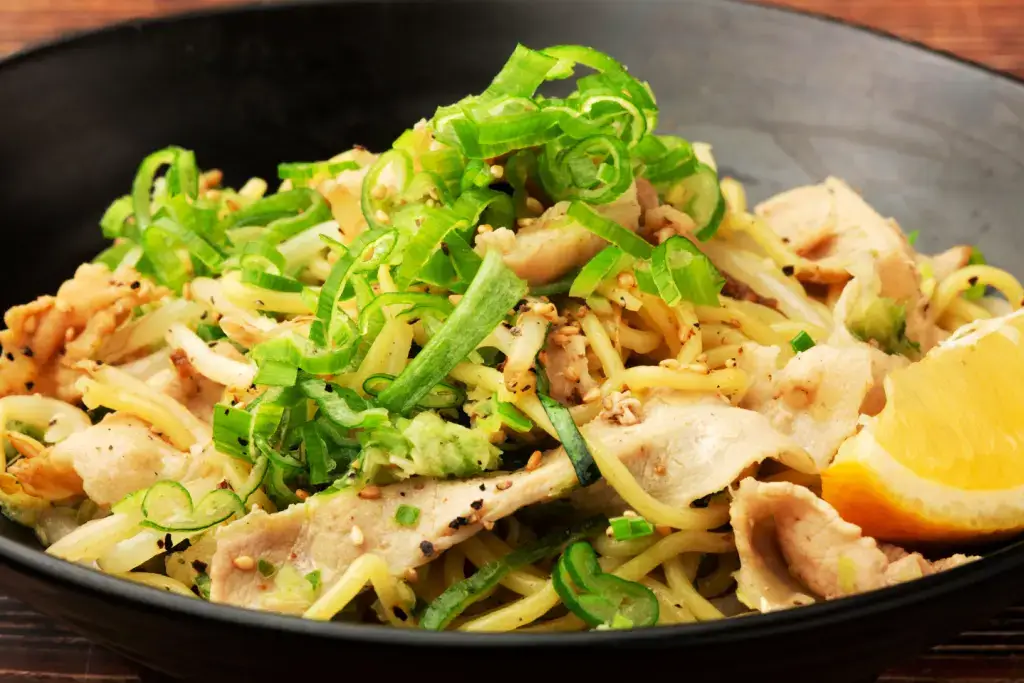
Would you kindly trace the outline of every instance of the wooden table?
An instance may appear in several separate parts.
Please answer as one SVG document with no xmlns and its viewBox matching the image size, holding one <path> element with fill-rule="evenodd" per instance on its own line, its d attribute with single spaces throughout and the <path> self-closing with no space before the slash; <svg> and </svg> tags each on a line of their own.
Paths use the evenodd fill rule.
<svg viewBox="0 0 1024 683">
<path fill-rule="evenodd" d="M 820 13 L 885 31 L 1024 78 L 1024 0 L 757 0 L 766 3 Z M 10 598 L 0 596 L 0 681 L 48 681 L 54 683 L 77 681 L 124 683 L 148 680 L 149 676 L 130 663 L 70 633 Z M 990 623 L 889 672 L 880 680 L 889 683 L 1024 683 L 1024 607 L 1009 610 Z M 246 0 L 0 0 L 0 56 L 69 31 L 91 28 L 126 18 L 155 15 L 218 5 L 239 4 Z"/>
</svg>

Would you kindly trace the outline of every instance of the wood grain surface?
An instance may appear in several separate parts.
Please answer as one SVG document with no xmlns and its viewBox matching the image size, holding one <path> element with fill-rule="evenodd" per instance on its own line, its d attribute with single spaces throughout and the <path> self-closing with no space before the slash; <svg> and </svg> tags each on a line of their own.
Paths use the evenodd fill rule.
<svg viewBox="0 0 1024 683">
<path fill-rule="evenodd" d="M 765 3 L 823 14 L 890 33 L 1024 78 L 1024 0 L 759 0 Z M 78 681 L 122 683 L 157 680 L 154 676 L 71 633 L 11 598 L 0 595 L 0 681 L 33 681 L 59 683 Z M 888 683 L 1024 683 L 1024 607 L 1014 609 L 915 660 L 896 667 L 879 680 Z M 220 5 L 239 4 L 246 0 L 0 0 L 0 56 L 69 32 L 87 29 L 129 18 L 167 14 Z"/>
</svg>

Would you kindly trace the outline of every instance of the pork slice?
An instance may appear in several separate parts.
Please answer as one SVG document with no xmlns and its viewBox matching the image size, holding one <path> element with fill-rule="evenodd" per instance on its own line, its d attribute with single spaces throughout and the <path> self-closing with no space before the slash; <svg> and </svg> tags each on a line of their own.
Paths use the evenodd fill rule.
<svg viewBox="0 0 1024 683">
<path fill-rule="evenodd" d="M 863 536 L 860 528 L 841 519 L 835 509 L 808 489 L 788 482 L 765 483 L 745 478 L 734 493 L 731 509 L 731 520 L 741 564 L 736 575 L 739 599 L 749 607 L 766 612 L 872 590 L 958 566 L 977 558 L 959 555 L 932 563 L 917 553 L 909 553 L 893 546 L 881 546 L 872 538 Z"/>
<path fill-rule="evenodd" d="M 609 243 L 581 225 L 566 218 L 569 202 L 560 202 L 550 208 L 530 225 L 520 228 L 515 234 L 514 243 L 503 249 L 505 263 L 520 277 L 528 281 L 532 285 L 544 284 L 557 279 L 574 268 L 582 266 Z M 597 212 L 634 232 L 638 231 L 640 216 L 640 207 L 635 184 L 614 202 L 594 207 Z"/>
<path fill-rule="evenodd" d="M 773 398 L 754 408 L 767 417 L 772 427 L 789 436 L 811 455 L 819 471 L 828 466 L 844 440 L 855 433 L 863 406 L 875 385 L 871 351 L 864 345 L 853 345 L 843 348 L 819 345 L 795 356 L 773 377 Z"/>
<path fill-rule="evenodd" d="M 805 472 L 816 472 L 814 462 L 794 441 L 775 430 L 765 417 L 755 412 L 735 407 L 716 399 L 681 400 L 655 400 L 644 406 L 642 422 L 636 427 L 642 430 L 647 448 L 646 457 L 630 459 L 626 464 L 646 492 L 666 504 L 685 508 L 704 496 L 723 490 L 736 481 L 744 470 L 767 459 L 775 459 L 794 469 Z M 602 481 L 590 487 L 573 493 L 571 499 L 576 507 L 614 515 L 623 513 L 625 504 L 612 488 Z"/>
<path fill-rule="evenodd" d="M 148 487 L 160 480 L 182 480 L 191 462 L 188 455 L 174 448 L 153 433 L 145 423 L 133 417 L 111 414 L 95 425 L 72 435 L 37 457 L 18 460 L 9 469 L 29 493 L 52 500 L 59 500 L 83 493 L 99 505 L 112 505 L 131 493 Z"/>
</svg>

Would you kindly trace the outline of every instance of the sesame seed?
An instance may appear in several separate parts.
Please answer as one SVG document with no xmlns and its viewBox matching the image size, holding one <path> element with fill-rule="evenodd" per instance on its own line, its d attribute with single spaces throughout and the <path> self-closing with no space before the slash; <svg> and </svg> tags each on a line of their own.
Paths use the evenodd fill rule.
<svg viewBox="0 0 1024 683">
<path fill-rule="evenodd" d="M 493 232 L 493 226 L 486 224 L 482 224 L 477 227 L 478 234 L 485 234 Z"/>
<path fill-rule="evenodd" d="M 632 273 L 624 272 L 617 275 L 617 281 L 620 286 L 626 288 L 630 288 L 635 287 L 637 283 L 635 278 Z"/>
<path fill-rule="evenodd" d="M 379 487 L 375 485 L 368 485 L 358 492 L 358 497 L 362 499 L 371 500 L 379 499 L 381 496 L 381 491 Z"/>
<path fill-rule="evenodd" d="M 506 480 L 499 482 L 496 486 L 497 491 L 504 491 L 510 488 L 514 483 L 510 480 Z"/>
<path fill-rule="evenodd" d="M 234 567 L 242 571 L 252 571 L 255 567 L 255 561 L 251 556 L 243 555 L 235 558 L 231 561 Z"/>
<path fill-rule="evenodd" d="M 633 510 L 629 509 L 628 509 L 623 512 L 623 516 L 629 518 L 637 518 L 639 517 L 638 513 Z"/>
<path fill-rule="evenodd" d="M 374 217 L 376 221 L 382 224 L 390 224 L 391 220 L 389 215 L 384 211 L 379 209 L 375 212 Z"/>
<path fill-rule="evenodd" d="M 540 467 L 542 459 L 542 454 L 540 450 L 535 450 L 531 455 L 525 467 L 526 471 L 533 471 Z"/>
<path fill-rule="evenodd" d="M 415 568 L 408 568 L 404 571 L 403 576 L 407 582 L 412 583 L 418 582 L 419 578 L 418 573 Z"/>
<path fill-rule="evenodd" d="M 526 228 L 530 226 L 535 222 L 535 218 L 522 218 L 517 221 L 518 226 L 521 228 Z"/>
<path fill-rule="evenodd" d="M 541 202 L 537 199 L 533 197 L 528 197 L 525 202 L 525 207 L 530 211 L 537 214 L 542 213 L 544 208 Z"/>
<path fill-rule="evenodd" d="M 378 184 L 372 188 L 371 192 L 371 196 L 375 199 L 382 199 L 387 196 L 388 192 L 388 188 L 386 186 Z"/>
<path fill-rule="evenodd" d="M 361 529 L 357 525 L 353 525 L 350 532 L 350 539 L 353 545 L 358 546 L 362 546 L 365 540 L 364 535 Z"/>
<path fill-rule="evenodd" d="M 600 389 L 595 387 L 588 391 L 581 399 L 586 403 L 593 403 L 601 398 L 601 393 Z"/>
<path fill-rule="evenodd" d="M 498 179 L 503 178 L 504 174 L 504 167 L 497 165 L 492 165 L 489 169 L 490 174 L 493 178 Z"/>
</svg>

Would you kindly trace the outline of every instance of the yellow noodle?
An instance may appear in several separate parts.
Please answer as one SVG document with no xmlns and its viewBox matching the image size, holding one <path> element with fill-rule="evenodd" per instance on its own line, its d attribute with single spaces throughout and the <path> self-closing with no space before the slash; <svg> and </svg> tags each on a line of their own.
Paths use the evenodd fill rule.
<svg viewBox="0 0 1024 683">
<path fill-rule="evenodd" d="M 125 389 L 104 384 L 88 378 L 79 379 L 77 386 L 82 390 L 82 401 L 87 407 L 94 409 L 100 406 L 135 416 L 149 423 L 159 432 L 166 436 L 175 447 L 185 452 L 197 442 L 194 434 L 174 415 L 161 406 Z"/>
<path fill-rule="evenodd" d="M 744 334 L 737 329 L 727 325 L 715 323 L 709 323 L 701 326 L 701 335 L 703 343 L 709 349 L 725 345 L 740 345 L 750 341 Z"/>
<path fill-rule="evenodd" d="M 659 298 L 652 295 L 642 294 L 643 307 L 637 313 L 651 329 L 659 332 L 667 346 L 672 357 L 677 357 L 682 347 L 679 337 L 679 333 L 672 310 Z"/>
<path fill-rule="evenodd" d="M 627 387 L 633 390 L 662 388 L 680 391 L 714 393 L 719 392 L 735 395 L 742 395 L 747 388 L 749 379 L 745 372 L 737 368 L 728 368 L 704 374 L 689 369 L 675 369 L 657 366 L 635 366 L 608 380 L 602 390 L 605 394 Z"/>
<path fill-rule="evenodd" d="M 380 556 L 370 553 L 366 553 L 355 560 L 338 580 L 307 609 L 303 616 L 308 619 L 321 620 L 329 620 L 346 607 L 362 590 L 367 583 L 371 584 L 390 622 L 395 626 L 412 626 L 411 620 L 403 621 L 394 616 L 394 607 L 401 606 L 401 595 L 395 578 L 391 576 L 386 563 Z"/>
<path fill-rule="evenodd" d="M 530 624 L 539 619 L 561 602 L 550 580 L 548 580 L 541 589 L 535 593 L 468 621 L 459 626 L 458 630 L 474 632 L 497 632 L 510 631 Z"/>
<path fill-rule="evenodd" d="M 512 569 L 502 577 L 499 583 L 509 589 L 524 596 L 533 594 L 542 589 L 546 579 L 526 573 L 517 569 Z M 457 546 L 463 550 L 467 558 L 478 568 L 498 560 L 500 556 L 493 553 L 479 538 L 470 537 Z"/>
<path fill-rule="evenodd" d="M 931 300 L 932 314 L 939 317 L 962 292 L 976 284 L 992 287 L 1003 294 L 1015 310 L 1019 309 L 1024 301 L 1024 288 L 1016 278 L 1004 270 L 986 265 L 970 265 L 956 271 L 938 284 Z"/>
<path fill-rule="evenodd" d="M 618 540 L 603 533 L 595 538 L 592 543 L 596 551 L 603 556 L 621 558 L 633 557 L 647 549 L 657 541 L 656 537 L 652 535 L 628 540 Z"/>
<path fill-rule="evenodd" d="M 789 321 L 783 314 L 771 307 L 755 302 L 737 299 L 722 295 L 720 295 L 719 299 L 722 306 L 728 309 L 741 312 L 766 324 Z"/>
<path fill-rule="evenodd" d="M 692 304 L 688 302 L 683 302 L 671 308 L 678 325 L 680 341 L 682 346 L 676 357 L 679 363 L 686 365 L 694 363 L 703 350 L 703 343 L 702 336 L 698 331 L 700 327 L 698 317 Z"/>
<path fill-rule="evenodd" d="M 663 564 L 663 568 L 666 578 L 669 587 L 677 597 L 698 620 L 705 621 L 724 618 L 724 615 L 705 598 L 699 594 L 692 584 L 692 579 L 688 577 L 683 561 L 680 556 L 667 559 Z"/>
<path fill-rule="evenodd" d="M 700 594 L 707 598 L 717 597 L 725 593 L 734 584 L 733 573 L 740 568 L 738 557 L 735 553 L 718 556 L 718 565 L 712 573 L 705 577 L 698 579 L 697 584 L 697 589 Z"/>
<path fill-rule="evenodd" d="M 730 359 L 737 360 L 741 354 L 742 350 L 741 345 L 724 345 L 705 351 L 706 360 L 705 363 L 709 368 L 714 369 L 724 367 L 725 363 Z"/>
<path fill-rule="evenodd" d="M 709 529 L 722 525 L 728 518 L 728 508 L 723 506 L 709 507 L 703 509 L 674 507 L 658 500 L 646 492 L 626 466 L 617 458 L 608 455 L 602 448 L 591 442 L 590 447 L 591 454 L 601 473 L 608 483 L 631 508 L 654 524 L 663 524 L 680 529 Z"/>
<path fill-rule="evenodd" d="M 193 598 L 197 597 L 192 591 L 181 582 L 164 575 L 146 572 L 128 572 L 124 573 L 112 574 L 117 577 L 186 597 Z"/>
<path fill-rule="evenodd" d="M 605 376 L 610 377 L 625 369 L 621 358 L 600 321 L 594 313 L 589 313 L 579 321 L 590 346 L 600 361 L 604 370 Z"/>
<path fill-rule="evenodd" d="M 657 623 L 667 625 L 683 623 L 691 623 L 697 620 L 694 616 L 668 587 L 662 583 L 650 577 L 645 577 L 639 582 L 653 592 L 659 604 L 659 618 Z"/>
<path fill-rule="evenodd" d="M 789 339 L 773 330 L 769 324 L 736 308 L 698 306 L 695 311 L 702 325 L 707 322 L 722 323 L 735 327 L 752 340 L 762 345 L 769 346 L 775 345 L 787 348 Z"/>
<path fill-rule="evenodd" d="M 621 321 L 615 331 L 622 346 L 626 348 L 641 354 L 646 354 L 650 353 L 656 349 L 663 343 L 663 339 L 658 333 L 646 330 L 642 330 L 631 327 Z M 606 331 L 610 324 L 607 320 L 605 323 Z M 611 330 L 607 330 L 611 334 Z"/>
<path fill-rule="evenodd" d="M 938 319 L 938 323 L 942 328 L 952 331 L 965 324 L 981 319 L 989 319 L 993 317 L 989 311 L 981 306 L 958 296 L 950 304 Z"/>
<path fill-rule="evenodd" d="M 444 584 L 446 588 L 465 580 L 465 555 L 460 545 L 447 550 L 443 559 L 443 568 Z"/>
<path fill-rule="evenodd" d="M 290 314 L 308 314 L 313 312 L 310 302 L 299 292 L 281 292 L 258 287 L 240 282 L 240 274 L 237 271 L 223 275 L 221 279 L 224 294 L 232 303 L 243 308 Z"/>
<path fill-rule="evenodd" d="M 614 574 L 627 580 L 638 581 L 670 558 L 685 552 L 724 553 L 734 552 L 735 548 L 732 534 L 703 531 L 686 530 L 676 532 L 663 538 L 650 548 L 621 566 Z"/>
<path fill-rule="evenodd" d="M 428 603 L 437 598 L 445 590 L 444 575 L 441 559 L 440 559 L 417 568 L 417 579 L 412 585 L 414 591 L 419 598 Z"/>
</svg>

